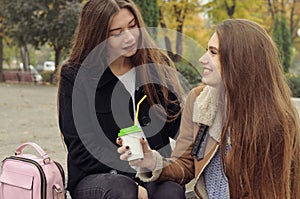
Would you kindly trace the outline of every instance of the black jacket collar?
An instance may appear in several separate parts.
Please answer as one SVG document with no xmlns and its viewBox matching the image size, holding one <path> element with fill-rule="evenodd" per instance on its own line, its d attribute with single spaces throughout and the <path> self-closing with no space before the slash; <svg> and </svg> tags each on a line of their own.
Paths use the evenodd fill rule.
<svg viewBox="0 0 300 199">
<path fill-rule="evenodd" d="M 114 75 L 110 68 L 111 67 L 107 67 L 103 73 L 98 83 L 97 89 L 101 89 L 103 87 L 108 84 L 115 83 L 120 80 L 118 78 L 118 77 Z M 141 84 L 142 80 L 139 77 L 139 75 L 136 75 L 136 90 L 140 90 L 138 89 L 142 88 L 142 82 Z M 139 85 L 141 86 L 138 86 Z"/>
<path fill-rule="evenodd" d="M 118 79 L 112 72 L 110 68 L 111 67 L 107 67 L 100 78 L 100 80 L 98 84 L 97 89 L 99 89 L 106 85 L 107 84 L 113 81 L 113 82 L 117 82 L 118 80 Z"/>
</svg>

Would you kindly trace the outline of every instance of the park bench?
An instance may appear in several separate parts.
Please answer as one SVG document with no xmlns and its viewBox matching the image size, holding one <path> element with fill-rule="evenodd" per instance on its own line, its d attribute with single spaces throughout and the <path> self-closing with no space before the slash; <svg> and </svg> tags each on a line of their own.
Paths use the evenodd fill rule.
<svg viewBox="0 0 300 199">
<path fill-rule="evenodd" d="M 4 71 L 3 74 L 3 80 L 6 82 L 19 82 L 19 80 L 18 71 Z"/>
<path fill-rule="evenodd" d="M 30 83 L 34 82 L 34 78 L 32 74 L 29 72 L 20 72 L 18 73 L 20 82 L 25 82 Z"/>
<path fill-rule="evenodd" d="M 35 82 L 34 79 L 33 75 L 29 72 L 12 71 L 4 71 L 3 74 L 3 80 L 6 82 L 18 83 L 21 82 L 27 83 L 31 83 Z"/>
</svg>

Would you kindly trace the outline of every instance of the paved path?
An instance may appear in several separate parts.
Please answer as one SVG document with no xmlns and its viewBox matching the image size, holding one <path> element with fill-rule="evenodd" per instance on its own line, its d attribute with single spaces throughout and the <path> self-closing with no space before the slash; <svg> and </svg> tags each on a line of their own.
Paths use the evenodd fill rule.
<svg viewBox="0 0 300 199">
<path fill-rule="evenodd" d="M 12 84 L 0 83 L 0 160 L 1 160 L 8 156 L 13 155 L 16 147 L 25 142 L 34 142 L 40 145 L 48 154 L 52 159 L 60 162 L 66 171 L 66 151 L 63 144 L 58 127 L 56 101 L 57 87 L 55 86 L 34 85 L 22 84 Z M 33 152 L 29 146 L 28 148 L 28 152 Z"/>
</svg>

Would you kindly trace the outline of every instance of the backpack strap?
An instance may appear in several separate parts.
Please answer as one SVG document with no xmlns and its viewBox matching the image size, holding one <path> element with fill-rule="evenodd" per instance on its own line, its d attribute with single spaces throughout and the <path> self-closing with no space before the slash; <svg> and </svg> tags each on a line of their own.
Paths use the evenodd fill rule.
<svg viewBox="0 0 300 199">
<path fill-rule="evenodd" d="M 47 154 L 38 144 L 31 142 L 26 142 L 28 143 L 24 143 L 20 145 L 20 146 L 16 148 L 15 155 L 20 155 L 25 147 L 28 146 L 30 146 L 34 148 L 41 156 L 42 157 L 45 164 L 50 163 L 50 158 Z"/>
</svg>

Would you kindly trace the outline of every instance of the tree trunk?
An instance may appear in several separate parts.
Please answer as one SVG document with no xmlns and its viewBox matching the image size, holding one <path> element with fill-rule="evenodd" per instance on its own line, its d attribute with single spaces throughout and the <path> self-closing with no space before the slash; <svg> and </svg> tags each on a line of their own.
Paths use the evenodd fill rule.
<svg viewBox="0 0 300 199">
<path fill-rule="evenodd" d="M 55 69 L 59 66 L 60 62 L 59 64 L 60 60 L 61 48 L 57 48 L 59 49 L 55 49 Z"/>
<path fill-rule="evenodd" d="M 50 84 L 56 84 L 58 79 L 57 80 L 58 67 L 60 63 L 59 64 L 60 60 L 61 50 L 63 48 L 61 48 L 54 46 L 55 54 L 55 69 L 53 73 L 51 74 L 50 79 Z"/>
<path fill-rule="evenodd" d="M 3 41 L 2 32 L 0 32 L 0 82 L 3 82 Z"/>
<path fill-rule="evenodd" d="M 226 8 L 227 12 L 227 16 L 228 14 L 229 18 L 233 18 L 234 13 L 235 13 L 236 2 L 237 1 L 233 0 L 233 5 L 229 6 L 226 0 L 224 3 L 224 4 Z"/>
<path fill-rule="evenodd" d="M 176 61 L 175 59 L 176 55 L 173 53 L 170 40 L 168 37 L 169 36 L 164 36 L 165 45 L 167 50 L 167 53 L 170 58 L 172 61 Z M 162 28 L 167 29 L 166 24 L 164 20 L 162 10 L 161 11 L 162 7 L 159 7 L 159 21 L 160 25 Z"/>
<path fill-rule="evenodd" d="M 270 0 L 268 0 L 268 10 L 271 14 L 273 21 L 274 19 L 274 14 L 275 16 L 272 4 L 272 1 Z"/>
<path fill-rule="evenodd" d="M 182 49 L 182 33 L 183 25 L 179 25 L 177 26 L 176 41 L 176 62 L 177 62 L 181 61 Z"/>
<path fill-rule="evenodd" d="M 168 55 L 172 61 L 176 61 L 176 53 L 175 55 L 172 51 L 171 43 L 170 40 L 168 36 L 165 36 L 164 38 L 167 51 Z"/>
<path fill-rule="evenodd" d="M 294 16 L 296 4 L 296 0 L 293 0 L 290 13 L 290 31 L 292 42 L 292 44 L 294 40 L 297 36 L 297 34 L 294 34 L 294 29 L 295 31 L 294 24 Z"/>
<path fill-rule="evenodd" d="M 176 5 L 173 6 L 176 18 L 177 25 L 176 30 L 177 31 L 176 36 L 176 51 L 175 60 L 176 62 L 180 62 L 181 60 L 183 47 L 182 46 L 182 36 L 185 18 L 188 12 L 188 5 L 184 5 L 186 6 L 183 8 L 179 7 Z"/>
<path fill-rule="evenodd" d="M 24 71 L 28 71 L 30 62 L 29 53 L 28 49 L 26 44 L 20 48 L 21 57 L 23 65 L 23 69 Z"/>
</svg>

